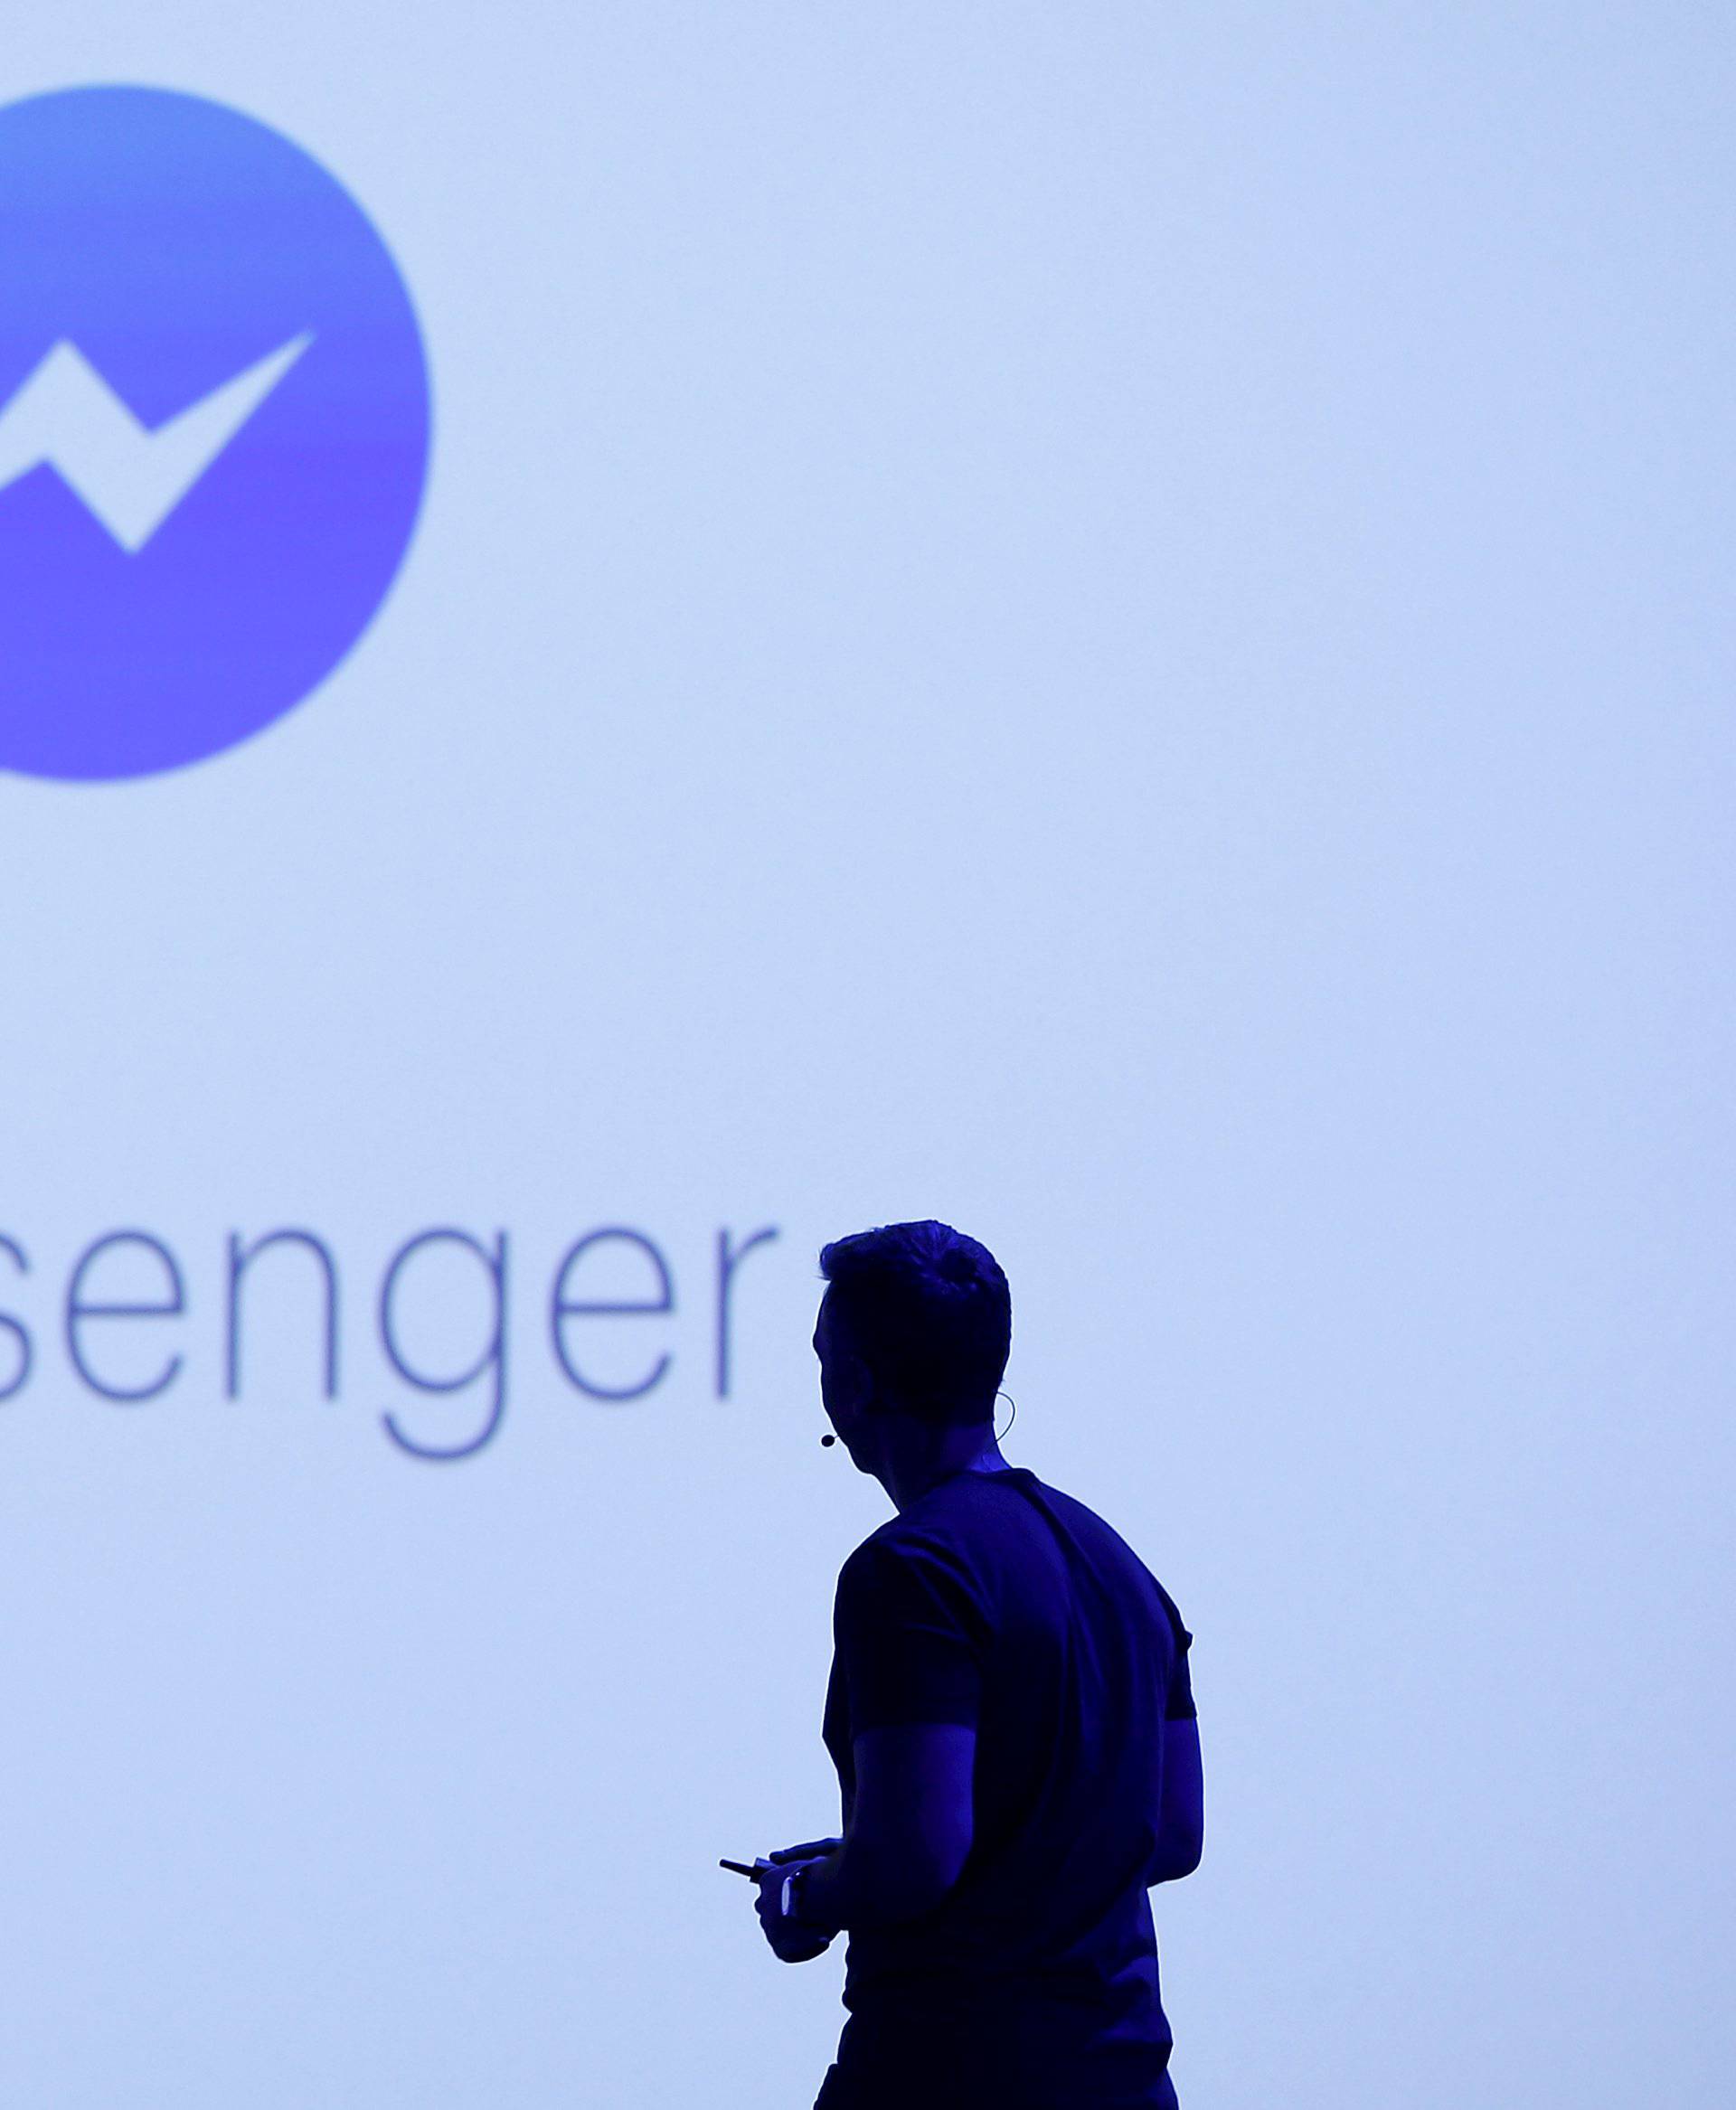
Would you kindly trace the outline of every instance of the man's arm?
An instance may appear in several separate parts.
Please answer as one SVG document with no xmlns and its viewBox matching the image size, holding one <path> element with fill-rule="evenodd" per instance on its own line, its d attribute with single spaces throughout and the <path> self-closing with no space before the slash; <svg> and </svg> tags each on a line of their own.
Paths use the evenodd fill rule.
<svg viewBox="0 0 1736 2110">
<path fill-rule="evenodd" d="M 973 1838 L 972 1784 L 976 1735 L 975 1727 L 954 1723 L 911 1723 L 867 1728 L 852 1739 L 856 1786 L 841 1848 L 808 1868 L 798 1887 L 800 1921 L 825 1931 L 893 1925 L 933 1910 L 960 1877 Z"/>
<path fill-rule="evenodd" d="M 1191 1717 L 1165 1720 L 1163 1730 L 1163 1772 L 1158 1843 L 1146 1879 L 1147 1887 L 1185 1877 L 1198 1867 L 1203 1851 L 1203 1775 L 1197 1719 Z"/>
</svg>

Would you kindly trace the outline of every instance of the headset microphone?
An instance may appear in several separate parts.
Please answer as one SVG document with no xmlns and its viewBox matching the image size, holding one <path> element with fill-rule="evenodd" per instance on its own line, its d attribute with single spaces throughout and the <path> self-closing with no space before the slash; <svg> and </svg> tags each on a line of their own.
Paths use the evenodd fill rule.
<svg viewBox="0 0 1736 2110">
<path fill-rule="evenodd" d="M 835 1443 L 836 1439 L 835 1436 L 832 1434 L 826 1434 L 820 1438 L 820 1443 L 823 1447 L 831 1446 Z"/>
</svg>

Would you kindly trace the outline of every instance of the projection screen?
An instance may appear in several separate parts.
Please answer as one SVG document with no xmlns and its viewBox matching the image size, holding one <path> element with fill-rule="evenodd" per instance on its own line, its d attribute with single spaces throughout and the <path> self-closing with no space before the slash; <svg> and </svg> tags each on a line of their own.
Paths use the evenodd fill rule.
<svg viewBox="0 0 1736 2110">
<path fill-rule="evenodd" d="M 837 2040 L 842 1946 L 798 1969 L 769 1955 L 741 1879 L 718 1867 L 838 1826 L 821 1724 L 837 1568 L 891 1504 L 825 1433 L 811 1337 L 827 1239 L 933 1216 L 989 1246 L 1014 1295 L 1001 1448 L 1114 1523 L 1187 1616 L 1207 1788 L 1203 1863 L 1153 1897 L 1183 2110 L 1714 2105 L 1728 2071 L 1731 1116 L 1730 35 L 1714 11 L 1084 5 L 98 5 L 11 13 L 0 63 L 0 1555 L 5 1573 L 6 2102 L 51 2110 L 809 2104 Z"/>
</svg>

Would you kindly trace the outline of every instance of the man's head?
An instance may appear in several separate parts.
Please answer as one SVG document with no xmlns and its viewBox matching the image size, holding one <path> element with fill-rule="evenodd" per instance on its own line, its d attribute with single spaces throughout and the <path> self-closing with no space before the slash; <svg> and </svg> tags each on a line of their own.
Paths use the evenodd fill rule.
<svg viewBox="0 0 1736 2110">
<path fill-rule="evenodd" d="M 820 1255 L 820 1271 L 828 1283 L 813 1339 L 821 1365 L 822 1394 L 828 1414 L 847 1443 L 865 1413 L 902 1416 L 935 1432 L 992 1421 L 995 1394 L 1010 1352 L 1011 1296 L 1004 1272 L 985 1246 L 941 1223 L 926 1220 L 882 1227 L 826 1244 Z"/>
</svg>

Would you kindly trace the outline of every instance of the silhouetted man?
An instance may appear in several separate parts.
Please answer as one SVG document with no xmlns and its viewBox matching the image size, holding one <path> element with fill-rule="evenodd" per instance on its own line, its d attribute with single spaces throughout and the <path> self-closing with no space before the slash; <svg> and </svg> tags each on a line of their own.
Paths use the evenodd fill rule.
<svg viewBox="0 0 1736 2110">
<path fill-rule="evenodd" d="M 771 1946 L 788 1961 L 807 1960 L 847 1929 L 844 2032 L 814 2110 L 1175 2110 L 1148 1889 L 1196 1868 L 1203 1837 L 1202 1770 L 1184 1630 L 1175 1604 L 1124 1540 L 1087 1506 L 1003 1459 L 991 1413 L 1010 1347 L 1010 1295 L 1004 1273 L 984 1246 L 933 1220 L 885 1227 L 826 1245 L 819 1259 L 827 1283 L 814 1334 L 826 1412 L 858 1468 L 879 1478 L 898 1509 L 844 1563 L 834 1606 L 835 1649 L 822 1731 L 840 1779 L 844 1835 L 778 1850 L 759 1868 L 757 1907 Z"/>
</svg>

